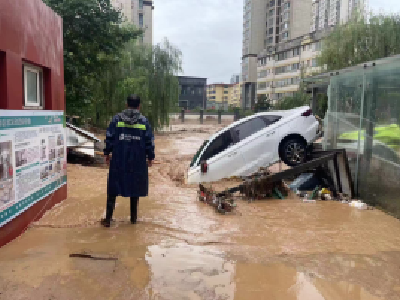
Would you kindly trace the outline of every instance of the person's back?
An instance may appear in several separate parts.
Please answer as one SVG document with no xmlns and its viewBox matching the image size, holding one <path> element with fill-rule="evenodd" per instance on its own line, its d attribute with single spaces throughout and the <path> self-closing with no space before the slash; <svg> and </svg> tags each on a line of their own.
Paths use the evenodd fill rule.
<svg viewBox="0 0 400 300">
<path fill-rule="evenodd" d="M 154 139 L 151 127 L 147 119 L 139 113 L 140 103 L 140 98 L 135 95 L 130 95 L 127 100 L 127 109 L 113 117 L 107 132 L 104 153 L 110 166 L 108 185 L 107 211 L 106 218 L 102 220 L 102 224 L 109 228 L 115 205 L 116 196 L 131 197 L 131 222 L 136 224 L 137 212 L 137 203 L 139 197 L 144 197 L 148 195 L 148 165 L 150 166 L 155 157 L 154 150 Z M 112 152 L 111 162 L 109 156 Z"/>
</svg>

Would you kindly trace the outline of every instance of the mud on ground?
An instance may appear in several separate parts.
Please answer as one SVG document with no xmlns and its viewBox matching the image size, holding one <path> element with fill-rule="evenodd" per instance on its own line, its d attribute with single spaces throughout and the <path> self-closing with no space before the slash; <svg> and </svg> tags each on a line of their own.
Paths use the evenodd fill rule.
<svg viewBox="0 0 400 300">
<path fill-rule="evenodd" d="M 18 239 L 0 249 L 0 299 L 211 299 L 250 299 L 344 300 L 400 299 L 400 221 L 377 210 L 359 211 L 341 203 L 329 202 L 306 204 L 295 199 L 283 200 L 265 200 L 249 203 L 245 201 L 238 202 L 238 214 L 222 216 L 218 214 L 209 206 L 197 201 L 197 186 L 185 185 L 183 178 L 192 156 L 207 137 L 218 128 L 214 125 L 187 127 L 160 134 L 156 137 L 157 162 L 150 170 L 150 196 L 140 200 L 138 225 L 129 224 L 129 199 L 118 198 L 114 225 L 109 229 L 101 228 L 98 222 L 105 212 L 107 169 L 70 164 L 68 168 L 68 199 L 50 211 Z M 116 260 L 97 260 L 89 258 L 69 257 L 71 254 L 81 254 Z"/>
</svg>

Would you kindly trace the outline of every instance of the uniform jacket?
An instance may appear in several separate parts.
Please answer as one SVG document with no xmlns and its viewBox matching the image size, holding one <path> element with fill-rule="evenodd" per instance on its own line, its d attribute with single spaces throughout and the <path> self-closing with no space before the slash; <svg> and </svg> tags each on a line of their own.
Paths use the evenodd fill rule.
<svg viewBox="0 0 400 300">
<path fill-rule="evenodd" d="M 148 171 L 147 160 L 154 160 L 155 156 L 154 136 L 150 125 L 147 119 L 136 110 L 132 109 L 126 109 L 121 113 L 114 116 L 107 130 L 104 153 L 106 155 L 112 154 L 108 182 L 108 194 L 113 196 L 134 197 L 144 197 L 148 195 Z"/>
</svg>

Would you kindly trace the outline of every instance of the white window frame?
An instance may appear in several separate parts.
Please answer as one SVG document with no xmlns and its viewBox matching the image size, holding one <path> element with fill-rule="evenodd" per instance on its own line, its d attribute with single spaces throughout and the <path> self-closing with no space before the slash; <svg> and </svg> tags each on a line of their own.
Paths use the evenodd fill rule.
<svg viewBox="0 0 400 300">
<path fill-rule="evenodd" d="M 28 64 L 24 64 L 23 66 L 24 82 L 24 104 L 25 108 L 43 108 L 44 102 L 44 92 L 43 75 L 43 71 L 41 68 L 33 66 Z M 27 96 L 28 91 L 27 86 L 27 73 L 28 71 L 34 73 L 36 73 L 37 77 L 37 96 L 38 102 L 36 103 L 28 103 L 27 100 Z"/>
</svg>

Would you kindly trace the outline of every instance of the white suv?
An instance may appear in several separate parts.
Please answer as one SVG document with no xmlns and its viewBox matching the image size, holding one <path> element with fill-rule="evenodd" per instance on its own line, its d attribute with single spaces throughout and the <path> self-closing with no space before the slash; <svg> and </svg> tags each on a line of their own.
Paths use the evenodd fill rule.
<svg viewBox="0 0 400 300">
<path fill-rule="evenodd" d="M 210 139 L 205 141 L 196 154 L 191 162 L 187 177 L 188 183 L 211 182 L 234 176 L 247 176 L 259 170 L 260 167 L 266 167 L 281 160 L 290 166 L 295 166 L 305 162 L 307 146 L 317 139 L 319 131 L 319 123 L 308 106 L 284 111 L 274 111 L 256 114 L 238 121 L 234 123 L 213 135 Z"/>
</svg>

